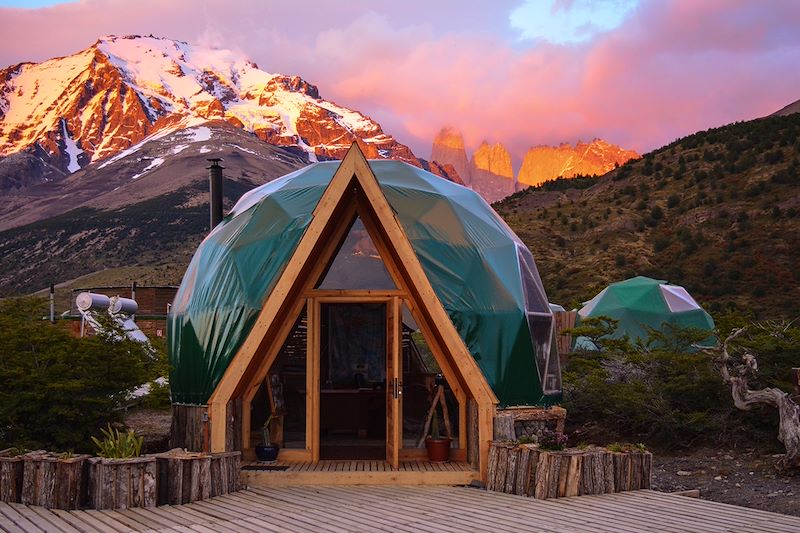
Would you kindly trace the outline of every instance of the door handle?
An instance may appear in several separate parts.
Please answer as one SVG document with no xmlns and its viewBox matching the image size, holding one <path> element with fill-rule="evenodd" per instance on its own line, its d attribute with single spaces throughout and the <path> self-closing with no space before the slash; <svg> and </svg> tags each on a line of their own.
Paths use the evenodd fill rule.
<svg viewBox="0 0 800 533">
<path fill-rule="evenodd" d="M 394 399 L 398 399 L 402 394 L 402 382 L 400 382 L 398 378 L 393 378 L 392 381 L 392 396 Z"/>
</svg>

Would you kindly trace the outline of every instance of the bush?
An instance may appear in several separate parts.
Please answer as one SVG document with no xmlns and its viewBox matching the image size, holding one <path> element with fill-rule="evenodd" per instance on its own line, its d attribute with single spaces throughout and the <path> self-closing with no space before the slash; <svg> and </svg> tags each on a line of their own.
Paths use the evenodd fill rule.
<svg viewBox="0 0 800 533">
<path fill-rule="evenodd" d="M 90 436 L 100 428 L 118 420 L 118 408 L 125 399 L 128 390 L 150 380 L 153 362 L 145 346 L 128 339 L 112 328 L 109 334 L 77 339 L 59 325 L 52 325 L 41 318 L 46 314 L 43 300 L 28 298 L 0 301 L 0 447 L 19 446 L 57 450 L 91 451 Z"/>
<path fill-rule="evenodd" d="M 692 350 L 691 345 L 704 333 L 678 328 L 669 328 L 662 332 L 651 332 L 649 340 L 626 347 L 623 343 L 604 344 L 602 339 L 597 343 L 603 351 L 577 352 L 570 355 L 563 375 L 565 406 L 569 413 L 570 430 L 582 433 L 581 439 L 640 441 L 661 450 L 684 448 L 700 444 L 743 443 L 778 449 L 776 439 L 777 415 L 761 408 L 747 413 L 734 408 L 729 389 L 723 385 L 710 355 Z M 758 355 L 760 373 L 751 386 L 777 386 L 789 391 L 789 370 L 800 357 L 800 326 L 789 327 L 779 336 L 771 335 L 767 327 L 751 326 L 749 336 L 741 342 Z M 744 317 L 729 314 L 717 319 L 721 335 L 747 322 Z M 613 321 L 606 320 L 595 325 L 614 326 Z"/>
</svg>

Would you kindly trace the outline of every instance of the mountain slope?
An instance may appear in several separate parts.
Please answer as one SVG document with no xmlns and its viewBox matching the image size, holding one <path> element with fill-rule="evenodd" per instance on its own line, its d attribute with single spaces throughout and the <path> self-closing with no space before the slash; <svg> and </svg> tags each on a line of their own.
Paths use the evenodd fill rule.
<svg viewBox="0 0 800 533">
<path fill-rule="evenodd" d="M 368 157 L 398 159 L 420 165 L 413 153 L 385 132 L 369 117 L 322 99 L 317 88 L 296 76 L 267 73 L 240 54 L 227 50 L 214 50 L 167 39 L 135 36 L 120 37 L 108 36 L 77 54 L 36 64 L 23 63 L 0 70 L 0 158 L 0 190 L 15 190 L 36 182 L 57 180 L 95 161 L 103 160 L 153 135 L 164 134 L 211 120 L 222 120 L 250 132 L 273 145 L 291 147 L 311 160 L 341 157 L 353 141 L 360 141 Z"/>
<path fill-rule="evenodd" d="M 570 307 L 593 296 L 608 283 L 641 274 L 685 285 L 694 296 L 715 311 L 731 308 L 754 312 L 769 317 L 796 317 L 800 310 L 800 113 L 734 124 L 694 134 L 652 152 L 597 179 L 559 180 L 520 192 L 494 206 L 533 251 L 550 300 Z"/>
<path fill-rule="evenodd" d="M 224 122 L 212 123 L 175 132 L 141 144 L 100 164 L 93 164 L 61 181 L 37 185 L 18 195 L 9 195 L 0 208 L 0 291 L 0 296 L 33 292 L 51 283 L 58 283 L 108 268 L 139 267 L 139 275 L 147 278 L 147 271 L 161 271 L 158 277 L 160 283 L 178 283 L 195 249 L 209 229 L 207 157 L 223 157 L 225 209 L 230 209 L 244 192 L 304 166 L 305 158 L 284 148 L 272 146 L 247 133 Z"/>
</svg>

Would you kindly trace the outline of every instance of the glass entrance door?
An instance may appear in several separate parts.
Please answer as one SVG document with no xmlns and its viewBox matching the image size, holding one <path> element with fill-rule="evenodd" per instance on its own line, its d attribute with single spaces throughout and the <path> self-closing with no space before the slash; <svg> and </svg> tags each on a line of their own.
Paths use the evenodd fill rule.
<svg viewBox="0 0 800 533">
<path fill-rule="evenodd" d="M 386 455 L 387 429 L 387 381 L 387 357 L 389 350 L 387 302 L 360 302 L 356 303 L 320 303 L 320 314 L 319 433 L 320 459 L 371 459 L 382 460 Z"/>
</svg>

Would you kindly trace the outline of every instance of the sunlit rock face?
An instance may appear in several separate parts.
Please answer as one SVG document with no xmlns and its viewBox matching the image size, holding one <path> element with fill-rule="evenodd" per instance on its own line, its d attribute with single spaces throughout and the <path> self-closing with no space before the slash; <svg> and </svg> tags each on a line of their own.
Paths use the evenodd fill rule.
<svg viewBox="0 0 800 533">
<path fill-rule="evenodd" d="M 444 165 L 449 164 L 453 167 L 463 183 L 469 186 L 471 182 L 470 169 L 462 135 L 460 131 L 452 127 L 444 127 L 439 131 L 434 140 L 431 152 L 431 161 Z"/>
<path fill-rule="evenodd" d="M 499 200 L 515 192 L 515 183 L 510 152 L 500 143 L 491 145 L 484 141 L 473 154 L 470 162 L 471 184 L 472 188 L 490 202 Z"/>
<path fill-rule="evenodd" d="M 518 176 L 520 186 L 538 185 L 545 181 L 561 177 L 573 177 L 578 174 L 587 175 L 601 175 L 626 162 L 639 156 L 636 152 L 624 149 L 600 139 L 595 139 L 589 143 L 578 142 L 574 147 L 569 144 L 562 144 L 556 147 L 546 146 L 537 146 L 530 149 L 525 155 Z"/>
</svg>

